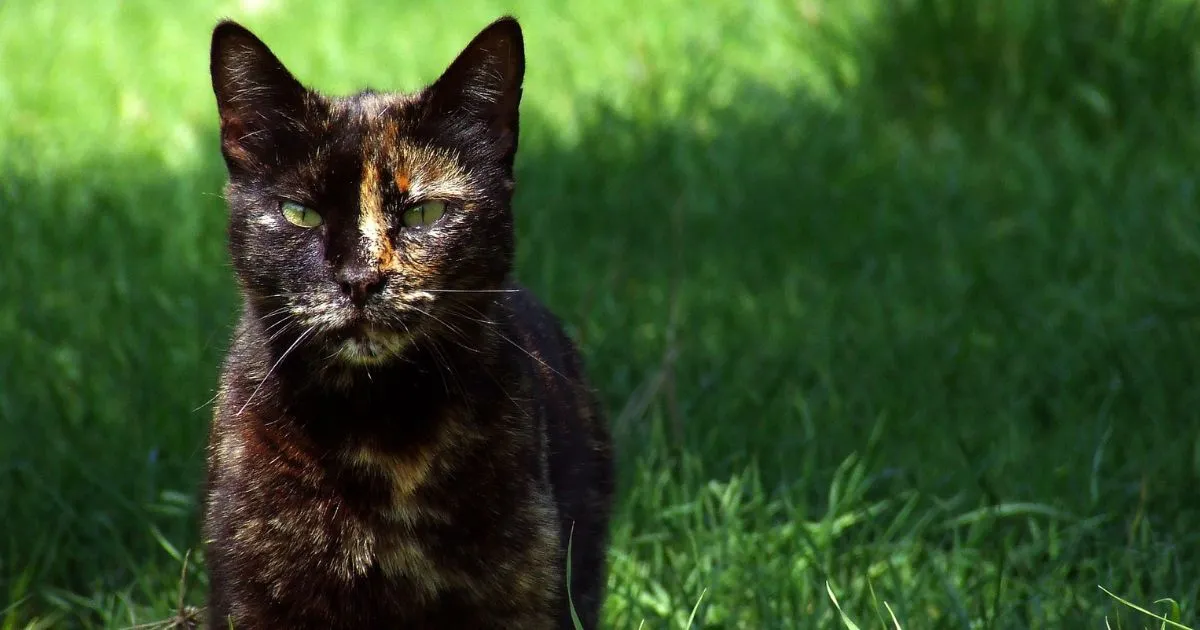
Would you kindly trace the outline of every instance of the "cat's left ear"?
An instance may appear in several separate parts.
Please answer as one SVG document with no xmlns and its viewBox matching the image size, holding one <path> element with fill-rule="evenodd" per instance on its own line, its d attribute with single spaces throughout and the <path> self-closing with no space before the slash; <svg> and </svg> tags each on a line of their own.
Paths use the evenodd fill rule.
<svg viewBox="0 0 1200 630">
<path fill-rule="evenodd" d="M 465 118 L 471 122 L 484 123 L 503 151 L 511 154 L 515 149 L 518 132 L 519 109 L 525 65 L 522 29 L 515 18 L 506 16 L 499 19 L 483 29 L 466 47 L 435 83 L 431 85 L 428 91 L 433 114 L 441 118 Z"/>
</svg>

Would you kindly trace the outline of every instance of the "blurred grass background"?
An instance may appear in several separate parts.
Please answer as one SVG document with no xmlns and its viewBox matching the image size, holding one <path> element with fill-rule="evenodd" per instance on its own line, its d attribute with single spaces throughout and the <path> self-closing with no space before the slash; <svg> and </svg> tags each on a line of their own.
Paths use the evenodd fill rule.
<svg viewBox="0 0 1200 630">
<path fill-rule="evenodd" d="M 192 2 L 13 0 L 0 3 L 0 474 L 0 627 L 128 627 L 171 615 L 179 592 L 182 555 L 198 548 L 196 493 L 216 371 L 238 303 L 224 243 L 223 181 L 207 67 L 210 26 L 231 16 L 257 31 L 304 82 L 329 91 L 414 88 L 434 78 L 479 28 L 506 11 L 525 26 L 528 61 L 518 185 L 519 275 L 561 314 L 583 346 L 620 442 L 622 492 L 614 534 L 607 623 L 614 628 L 684 628 L 744 628 L 892 627 L 887 606 L 910 628 L 1149 627 L 1153 620 L 1118 603 L 1098 587 L 1194 627 L 1200 598 L 1200 317 L 1196 171 L 1200 148 L 1200 29 L 1192 0 L 685 0 L 401 2 L 258 0 Z M 184 599 L 202 604 L 203 557 L 194 552 Z"/>
</svg>

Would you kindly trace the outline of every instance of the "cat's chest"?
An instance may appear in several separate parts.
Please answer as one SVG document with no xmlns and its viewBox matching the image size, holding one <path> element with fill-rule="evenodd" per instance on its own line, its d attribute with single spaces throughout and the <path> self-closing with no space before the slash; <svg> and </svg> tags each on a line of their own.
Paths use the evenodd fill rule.
<svg viewBox="0 0 1200 630">
<path fill-rule="evenodd" d="M 307 585 L 322 582 L 355 589 L 397 588 L 420 601 L 448 592 L 482 593 L 520 576 L 548 570 L 529 558 L 556 555 L 558 522 L 552 498 L 538 465 L 541 442 L 528 419 L 511 400 L 487 406 L 488 416 L 481 417 L 475 406 L 453 402 L 434 405 L 376 398 L 351 405 L 312 404 L 283 406 L 275 416 L 228 416 L 213 440 L 221 478 L 217 492 L 228 492 L 232 502 L 214 502 L 232 508 L 217 517 L 225 522 L 235 557 L 258 568 L 246 567 L 248 573 L 262 576 L 275 598 L 309 590 Z M 505 580 L 492 568 L 502 563 L 515 573 Z M 464 575 L 489 575 L 488 581 L 467 580 Z M 529 574 L 530 561 L 540 568 Z"/>
<path fill-rule="evenodd" d="M 228 417 L 214 434 L 213 452 L 220 475 L 227 478 L 233 504 L 244 518 L 245 537 L 261 534 L 290 540 L 308 539 L 320 547 L 327 543 L 351 549 L 346 567 L 362 565 L 360 558 L 381 548 L 385 535 L 447 520 L 430 488 L 453 474 L 461 453 L 480 440 L 465 409 L 452 406 L 417 410 L 419 415 L 401 406 L 370 408 L 309 404 Z M 411 550 L 400 553 L 412 557 Z"/>
<path fill-rule="evenodd" d="M 455 467 L 456 454 L 432 449 L 399 453 L 361 444 L 348 447 L 304 478 L 276 470 L 273 482 L 263 471 L 244 480 L 257 485 L 226 522 L 232 528 L 233 557 L 256 566 L 247 573 L 259 576 L 275 601 L 290 602 L 302 594 L 307 605 L 332 609 L 341 605 L 331 594 L 362 596 L 364 602 L 407 602 L 403 610 L 416 611 L 455 596 L 469 601 L 487 601 L 517 588 L 530 597 L 555 581 L 553 559 L 559 557 L 558 516 L 548 491 L 537 483 L 508 484 L 509 479 L 525 477 L 519 470 L 499 470 L 497 462 L 483 463 L 480 454 L 467 447 L 469 462 Z M 501 484 L 475 483 L 484 468 L 495 469 Z M 438 436 L 439 444 L 464 447 L 463 437 L 451 433 Z"/>
<path fill-rule="evenodd" d="M 253 572 L 264 577 L 274 596 L 286 599 L 309 583 L 343 584 L 343 588 L 381 588 L 387 584 L 399 584 L 415 597 L 430 597 L 450 586 L 445 576 L 456 573 L 453 560 L 438 552 L 441 531 L 454 525 L 457 516 L 446 509 L 427 488 L 439 474 L 436 451 L 420 449 L 404 454 L 387 452 L 368 446 L 352 446 L 324 458 L 285 466 L 286 457 L 245 467 L 240 489 L 225 516 L 240 558 L 259 567 Z"/>
</svg>

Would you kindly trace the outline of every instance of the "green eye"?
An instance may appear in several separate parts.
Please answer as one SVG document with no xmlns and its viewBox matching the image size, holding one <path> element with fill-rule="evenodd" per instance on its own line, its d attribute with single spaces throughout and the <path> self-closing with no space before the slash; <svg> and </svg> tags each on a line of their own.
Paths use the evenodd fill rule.
<svg viewBox="0 0 1200 630">
<path fill-rule="evenodd" d="M 426 227 L 431 225 L 444 215 L 445 210 L 445 206 L 444 202 L 438 201 L 430 201 L 409 209 L 404 212 L 402 217 L 403 223 L 407 228 Z"/>
<path fill-rule="evenodd" d="M 322 225 L 322 217 L 315 211 L 293 202 L 283 202 L 281 209 L 283 216 L 291 223 L 299 227 L 308 228 L 313 228 Z"/>
</svg>

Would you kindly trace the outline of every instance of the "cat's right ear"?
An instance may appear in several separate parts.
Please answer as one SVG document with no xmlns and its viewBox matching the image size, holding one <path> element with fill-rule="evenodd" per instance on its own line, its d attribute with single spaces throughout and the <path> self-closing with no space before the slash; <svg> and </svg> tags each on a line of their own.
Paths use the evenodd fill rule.
<svg viewBox="0 0 1200 630">
<path fill-rule="evenodd" d="M 210 58 L 210 72 L 219 113 L 222 152 L 229 167 L 254 171 L 266 164 L 277 151 L 280 138 L 303 119 L 307 91 L 292 75 L 264 43 L 250 31 L 233 21 L 220 21 L 213 31 Z"/>
</svg>

